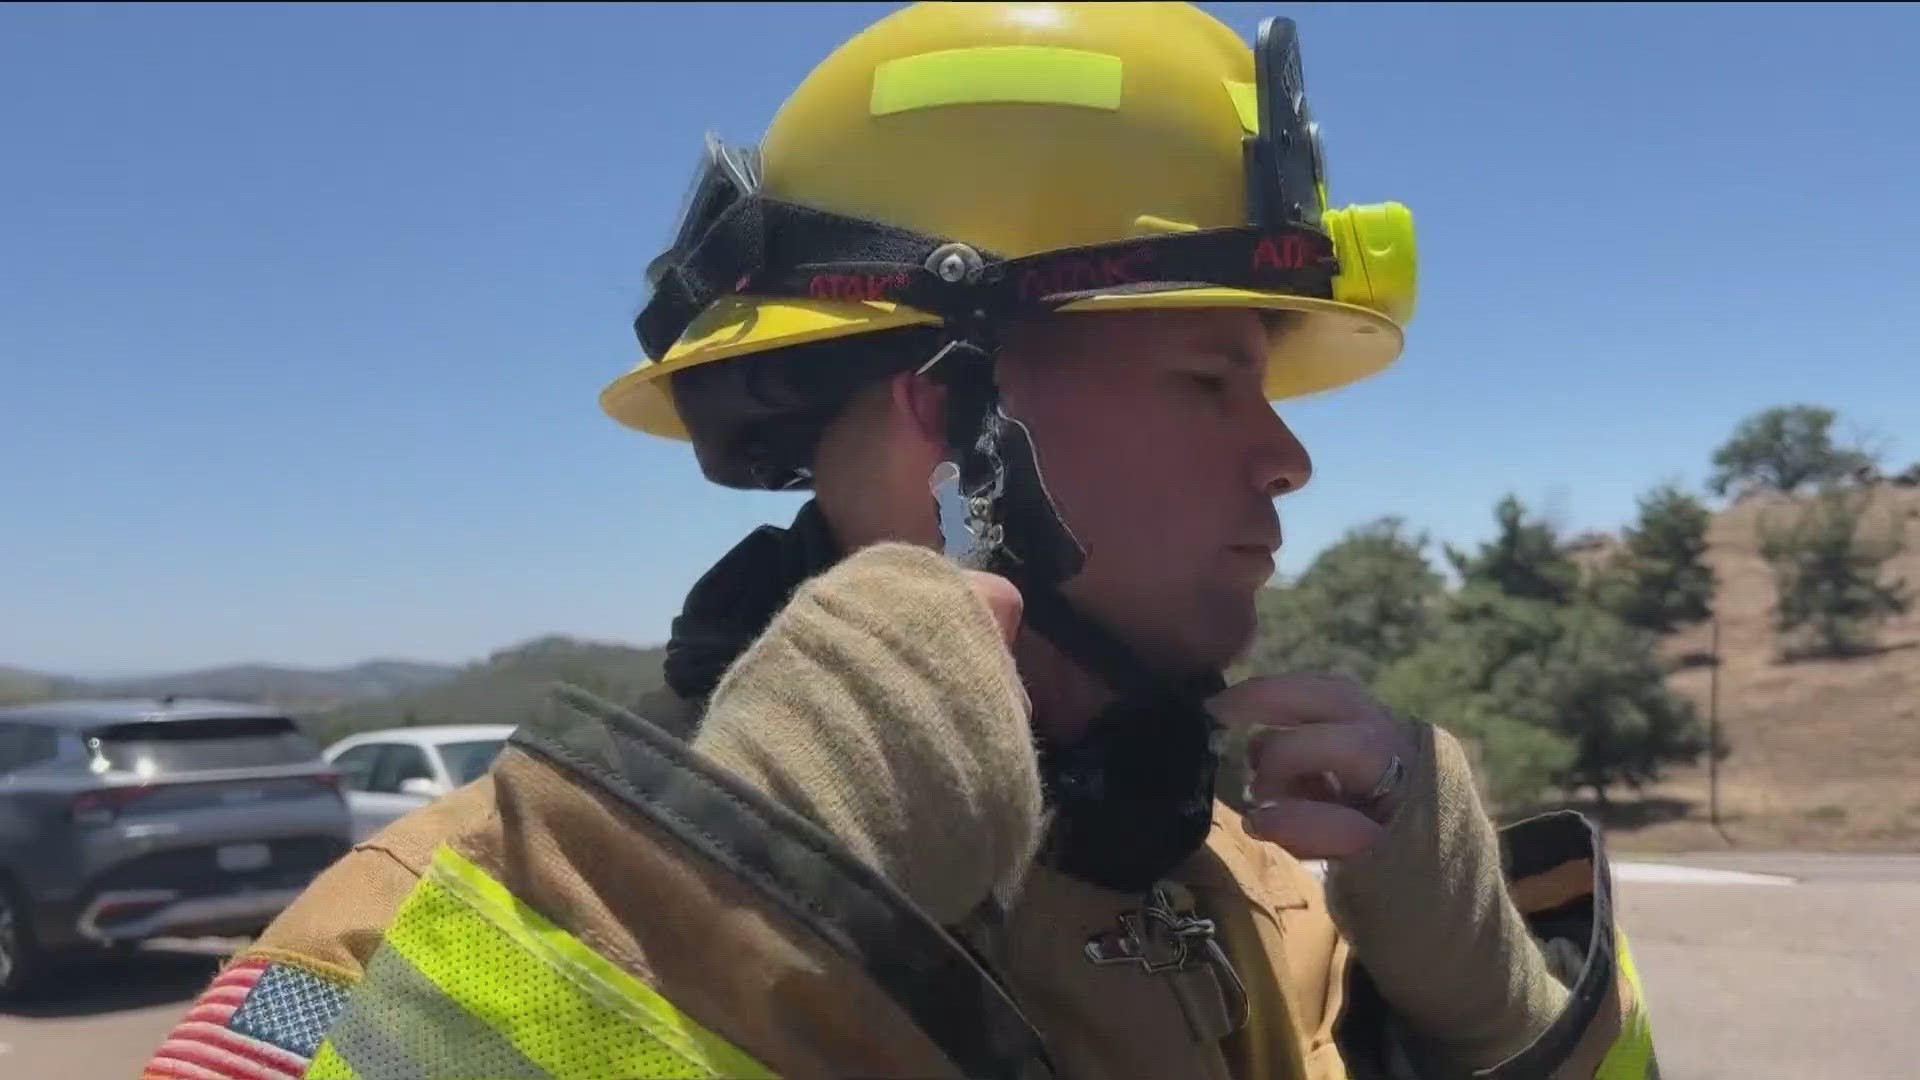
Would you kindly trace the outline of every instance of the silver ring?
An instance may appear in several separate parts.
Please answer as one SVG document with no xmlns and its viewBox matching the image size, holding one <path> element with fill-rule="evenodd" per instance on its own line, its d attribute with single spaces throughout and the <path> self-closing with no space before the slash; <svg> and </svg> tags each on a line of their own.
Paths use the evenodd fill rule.
<svg viewBox="0 0 1920 1080">
<path fill-rule="evenodd" d="M 1362 805 L 1372 806 L 1378 803 L 1396 788 L 1406 775 L 1406 767 L 1401 757 L 1396 753 L 1392 757 L 1378 781 L 1361 801 Z"/>
</svg>

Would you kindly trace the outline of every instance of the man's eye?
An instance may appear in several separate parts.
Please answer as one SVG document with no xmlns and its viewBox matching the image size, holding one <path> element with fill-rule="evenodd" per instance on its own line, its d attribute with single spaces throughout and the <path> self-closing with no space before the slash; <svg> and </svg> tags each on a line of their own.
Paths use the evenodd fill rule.
<svg viewBox="0 0 1920 1080">
<path fill-rule="evenodd" d="M 1216 393 L 1225 391 L 1228 386 L 1228 380 L 1222 375 L 1207 373 L 1189 373 L 1187 379 L 1207 392 Z"/>
</svg>

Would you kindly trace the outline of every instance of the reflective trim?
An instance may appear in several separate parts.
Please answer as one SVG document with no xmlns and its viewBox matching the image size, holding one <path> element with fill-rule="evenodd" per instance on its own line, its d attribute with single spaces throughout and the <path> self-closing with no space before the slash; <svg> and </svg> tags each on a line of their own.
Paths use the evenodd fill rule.
<svg viewBox="0 0 1920 1080">
<path fill-rule="evenodd" d="M 334 1049 L 331 1042 L 325 1042 L 303 1075 L 303 1080 L 363 1080 L 341 1057 Z"/>
<path fill-rule="evenodd" d="M 1124 62 L 1117 56 L 1075 49 L 1041 46 L 997 46 L 942 50 L 886 61 L 875 69 L 870 96 L 870 115 L 881 116 L 940 106 L 1021 103 L 1117 110 L 1121 105 Z"/>
<path fill-rule="evenodd" d="M 368 965 L 355 1002 L 334 1026 L 328 1037 L 338 1056 L 353 1067 L 361 1080 L 452 1080 L 478 1076 L 496 1080 L 554 1080 L 484 1019 L 462 1007 L 394 948 L 378 949 Z"/>
<path fill-rule="evenodd" d="M 384 940 L 306 1074 L 307 1080 L 572 1080 L 639 1080 L 657 1077 L 772 1077 L 766 1068 L 687 1017 L 657 992 L 527 906 L 476 865 L 443 844 L 385 932 Z"/>
<path fill-rule="evenodd" d="M 1616 930 L 1616 952 L 1619 976 L 1625 984 L 1622 988 L 1624 997 L 1630 992 L 1631 1007 L 1622 1021 L 1622 1030 L 1605 1057 L 1595 1075 L 1595 1080 L 1656 1080 L 1657 1074 L 1652 1071 L 1654 1052 L 1649 1016 L 1640 980 L 1630 954 L 1624 931 Z"/>
<path fill-rule="evenodd" d="M 527 906 L 477 866 L 444 845 L 435 852 L 433 864 L 389 931 L 387 943 L 444 993 L 501 1035 L 532 1062 L 555 1078 L 687 1076 L 772 1077 L 765 1067 L 690 1019 L 650 987 L 595 952 Z"/>
</svg>

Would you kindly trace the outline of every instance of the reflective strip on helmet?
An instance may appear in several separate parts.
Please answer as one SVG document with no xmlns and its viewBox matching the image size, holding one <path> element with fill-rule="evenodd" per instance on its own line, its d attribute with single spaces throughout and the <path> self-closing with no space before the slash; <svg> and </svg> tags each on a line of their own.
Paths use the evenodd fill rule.
<svg viewBox="0 0 1920 1080">
<path fill-rule="evenodd" d="M 1056 105 L 1115 111 L 1121 107 L 1124 62 L 1117 56 L 1075 49 L 1038 46 L 999 46 L 942 50 L 888 61 L 875 68 L 870 95 L 870 115 L 881 116 L 941 106 L 1016 103 Z"/>
<path fill-rule="evenodd" d="M 1622 997 L 1630 996 L 1631 1006 L 1626 1016 L 1622 1018 L 1622 1029 L 1596 1073 L 1595 1080 L 1655 1080 L 1656 1074 L 1650 1070 L 1654 1055 L 1649 1015 L 1640 981 L 1629 951 L 1624 932 L 1616 929 L 1615 940 L 1618 977 L 1624 982 Z"/>
<path fill-rule="evenodd" d="M 384 942 L 308 1074 L 312 1080 L 444 1080 L 482 1075 L 507 1080 L 607 1080 L 655 1077 L 771 1077 L 766 1068 L 686 1016 L 658 993 L 525 905 L 473 863 L 444 846 L 385 934 Z"/>
</svg>

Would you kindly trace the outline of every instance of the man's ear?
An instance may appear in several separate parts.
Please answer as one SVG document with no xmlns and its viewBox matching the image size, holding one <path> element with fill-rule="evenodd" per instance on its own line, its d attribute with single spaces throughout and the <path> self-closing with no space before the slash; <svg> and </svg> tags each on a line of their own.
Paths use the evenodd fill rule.
<svg viewBox="0 0 1920 1080">
<path fill-rule="evenodd" d="M 889 389 L 895 413 L 915 436 L 925 443 L 932 455 L 939 457 L 946 453 L 946 389 L 931 378 L 908 370 L 893 376 Z"/>
</svg>

